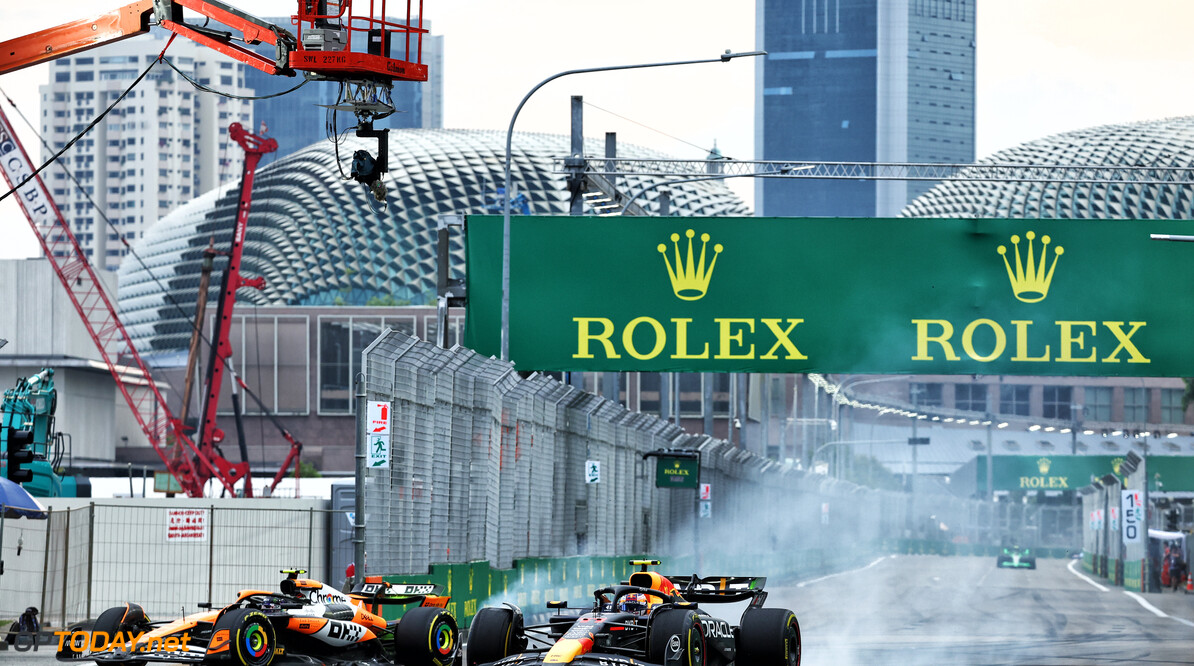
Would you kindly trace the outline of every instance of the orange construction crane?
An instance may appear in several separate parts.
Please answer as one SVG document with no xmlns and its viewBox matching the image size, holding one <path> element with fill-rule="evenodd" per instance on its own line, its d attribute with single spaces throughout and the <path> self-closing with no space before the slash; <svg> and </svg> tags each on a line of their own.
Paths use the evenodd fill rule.
<svg viewBox="0 0 1194 666">
<path fill-rule="evenodd" d="M 369 172 L 352 174 L 377 193 L 386 164 L 386 130 L 373 130 L 372 121 L 394 111 L 385 102 L 394 80 L 426 81 L 428 68 L 421 62 L 423 2 L 406 2 L 406 22 L 389 21 L 384 0 L 369 0 L 368 10 L 354 11 L 352 0 L 298 0 L 298 13 L 291 18 L 297 34 L 246 14 L 217 0 L 141 0 L 106 13 L 0 43 L 0 75 L 142 34 L 156 26 L 185 37 L 269 74 L 291 76 L 301 71 L 309 79 L 334 81 L 345 85 L 348 101 L 339 108 L 356 113 L 362 136 L 379 138 L 379 156 Z M 181 420 L 174 416 L 119 319 L 113 305 L 6 116 L 0 108 L 0 171 L 20 204 L 70 298 L 148 440 L 188 495 L 201 498 L 207 481 L 215 479 L 229 493 L 244 478 L 246 495 L 252 495 L 247 462 L 232 463 L 223 457 L 217 445 L 223 434 L 214 424 L 224 369 L 230 363 L 229 326 L 236 288 L 254 283 L 239 275 L 240 246 L 247 223 L 253 177 L 259 157 L 277 148 L 275 141 L 253 135 L 234 123 L 229 134 L 246 152 L 239 207 L 220 308 L 198 438 L 192 442 Z M 270 486 L 271 491 L 296 461 L 302 446 L 274 419 L 292 449 Z M 263 56 L 244 45 L 274 44 L 275 58 Z M 199 16 L 203 24 L 187 22 L 187 9 Z M 212 20 L 227 28 L 213 27 Z"/>
</svg>

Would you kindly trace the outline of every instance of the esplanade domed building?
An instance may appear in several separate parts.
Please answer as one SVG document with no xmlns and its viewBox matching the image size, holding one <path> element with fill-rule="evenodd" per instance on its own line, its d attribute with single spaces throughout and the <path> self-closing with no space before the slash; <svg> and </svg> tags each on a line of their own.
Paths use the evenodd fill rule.
<svg viewBox="0 0 1194 666">
<path fill-rule="evenodd" d="M 962 170 L 957 176 L 941 183 L 906 206 L 901 215 L 907 217 L 1066 219 L 1194 219 L 1194 184 L 1183 184 L 1141 185 L 1114 182 L 1092 183 L 1012 181 L 994 182 L 967 180 L 967 170 Z M 1066 132 L 1023 144 L 995 153 L 977 164 L 1008 165 L 1039 165 L 1152 168 L 1194 168 L 1194 115 L 1141 122 L 1107 125 Z"/>
<path fill-rule="evenodd" d="M 498 190 L 503 185 L 505 133 L 497 131 L 398 129 L 389 134 L 389 170 L 384 179 L 388 194 L 384 207 L 372 198 L 365 186 L 347 177 L 353 152 L 362 148 L 376 155 L 376 142 L 344 137 L 338 146 L 329 141 L 320 142 L 259 169 L 256 173 L 242 266 L 243 275 L 265 277 L 264 290 L 242 289 L 238 294 L 238 311 L 259 306 L 435 305 L 436 231 L 439 215 L 500 213 Z M 141 351 L 153 355 L 187 349 L 198 291 L 203 250 L 213 238 L 217 250 L 227 249 L 237 209 L 239 181 L 203 195 L 165 216 L 145 233 L 119 271 L 120 316 Z M 526 197 L 526 211 L 533 215 L 566 214 L 569 195 L 564 174 L 554 173 L 552 158 L 568 154 L 569 136 L 516 132 L 513 142 L 512 165 L 513 191 Z M 671 187 L 672 214 L 687 216 L 750 215 L 749 208 L 720 181 L 677 184 Z M 631 196 L 656 180 L 634 175 L 619 183 L 619 189 Z M 225 260 L 218 257 L 210 288 L 209 313 L 214 311 Z M 620 145 L 619 157 L 664 158 L 668 156 L 632 145 Z M 452 239 L 453 265 L 463 267 L 463 244 Z M 586 151 L 590 155 L 603 155 L 604 145 L 592 140 Z"/>
</svg>

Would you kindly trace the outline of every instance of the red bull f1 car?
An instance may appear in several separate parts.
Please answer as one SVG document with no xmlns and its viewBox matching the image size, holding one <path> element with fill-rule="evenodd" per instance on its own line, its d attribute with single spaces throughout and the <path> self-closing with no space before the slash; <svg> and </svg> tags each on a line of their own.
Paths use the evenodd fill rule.
<svg viewBox="0 0 1194 666">
<path fill-rule="evenodd" d="M 540 666 L 550 664 L 573 664 L 579 666 L 798 666 L 802 657 L 799 621 L 791 610 L 762 607 L 767 595 L 764 577 L 699 576 L 695 575 L 666 576 L 646 569 L 659 561 L 645 560 L 631 562 L 640 568 L 625 583 L 594 590 L 594 605 L 578 608 L 557 600 L 546 604 L 553 613 L 546 624 L 525 625 L 522 610 L 512 605 L 483 608 L 474 616 L 464 648 L 465 666 Z M 737 626 L 708 614 L 702 605 L 749 601 Z"/>
<path fill-rule="evenodd" d="M 79 626 L 61 640 L 56 657 L 64 661 L 85 659 L 97 662 L 139 666 L 149 662 L 228 664 L 236 666 L 266 666 L 290 663 L 313 664 L 361 663 L 412 666 L 451 666 L 457 661 L 458 637 L 456 622 L 445 609 L 449 598 L 437 595 L 437 585 L 397 585 L 381 582 L 365 582 L 346 594 L 317 581 L 298 577 L 306 571 L 287 569 L 279 591 L 242 590 L 234 602 L 218 610 L 201 603 L 204 611 L 174 620 L 152 622 L 139 604 L 129 603 L 103 611 L 88 631 Z M 399 620 L 387 621 L 380 614 L 380 605 L 414 605 Z"/>
</svg>

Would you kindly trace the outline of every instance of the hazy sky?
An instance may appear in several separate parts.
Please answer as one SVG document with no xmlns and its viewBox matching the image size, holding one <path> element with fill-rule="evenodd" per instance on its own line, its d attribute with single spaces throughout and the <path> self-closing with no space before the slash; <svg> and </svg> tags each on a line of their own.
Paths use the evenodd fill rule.
<svg viewBox="0 0 1194 666">
<path fill-rule="evenodd" d="M 1194 88 L 1186 81 L 1194 63 L 1194 41 L 1188 33 L 1194 22 L 1194 1 L 1180 0 L 977 0 L 977 152 L 980 157 L 1022 142 L 1060 132 L 1107 123 L 1194 114 Z M 605 0 L 595 3 L 554 0 L 423 0 L 434 33 L 445 36 L 445 128 L 505 129 L 518 102 L 537 82 L 557 72 L 577 68 L 715 57 L 726 49 L 745 51 L 755 49 L 755 0 Z M 571 76 L 552 82 L 534 95 L 519 117 L 516 130 L 568 133 L 570 95 L 585 96 L 585 134 L 593 138 L 615 130 L 621 142 L 645 145 L 679 157 L 701 158 L 714 141 L 725 156 L 752 159 L 754 63 L 744 59 L 729 63 Z M 59 0 L 53 4 L 3 2 L 0 8 L 0 41 L 123 4 L 128 0 Z M 7 200 L 0 204 L 0 258 L 30 255 L 37 244 L 19 208 Z M 0 76 L 0 86 L 32 120 L 38 112 L 37 86 L 46 82 L 48 65 Z M 231 5 L 260 17 L 294 13 L 295 0 L 233 0 Z M 750 178 L 728 182 L 750 202 Z M 21 137 L 28 149 L 38 144 L 28 130 Z"/>
</svg>

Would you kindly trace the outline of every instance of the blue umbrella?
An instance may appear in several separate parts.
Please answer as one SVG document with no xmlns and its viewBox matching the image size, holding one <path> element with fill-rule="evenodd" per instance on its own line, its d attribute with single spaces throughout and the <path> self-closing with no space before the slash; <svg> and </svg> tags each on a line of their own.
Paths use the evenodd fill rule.
<svg viewBox="0 0 1194 666">
<path fill-rule="evenodd" d="M 0 477 L 0 506 L 3 510 L 3 518 L 21 518 L 44 519 L 48 516 L 46 509 L 27 491 L 23 487 L 7 478 Z"/>
<path fill-rule="evenodd" d="M 4 522 L 5 518 L 18 518 L 45 519 L 49 516 L 46 510 L 31 494 L 18 484 L 5 477 L 0 477 L 0 553 L 3 553 L 3 542 Z M 0 576 L 4 570 L 3 561 L 0 559 Z"/>
</svg>

